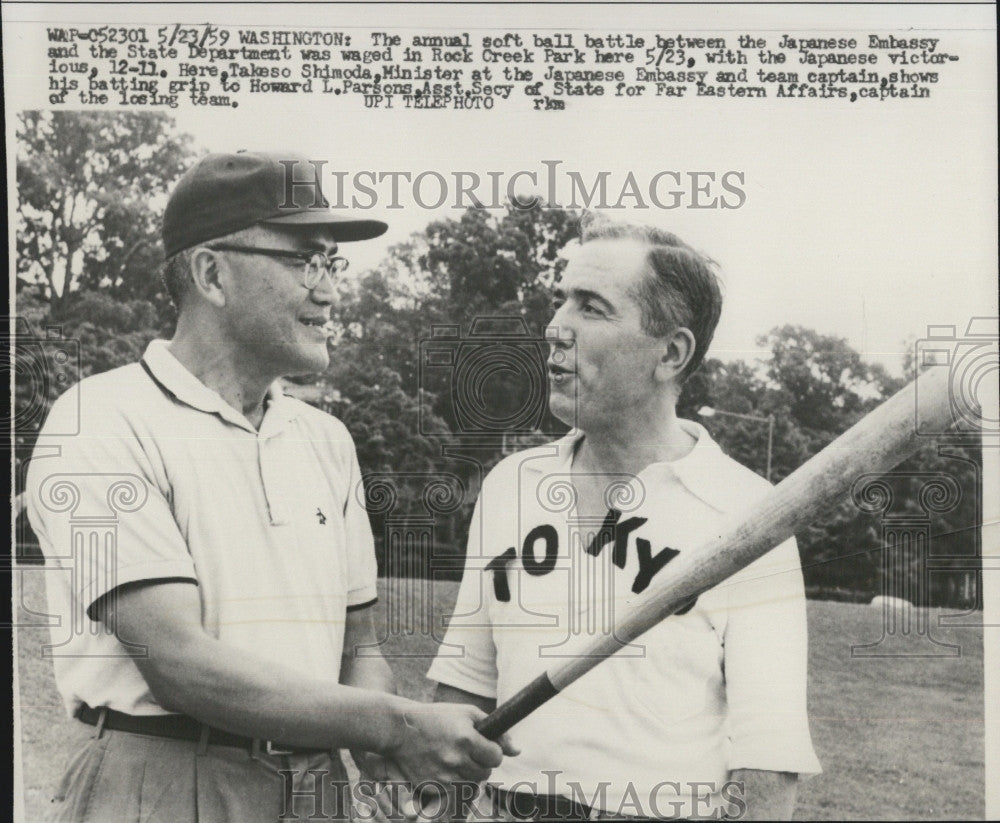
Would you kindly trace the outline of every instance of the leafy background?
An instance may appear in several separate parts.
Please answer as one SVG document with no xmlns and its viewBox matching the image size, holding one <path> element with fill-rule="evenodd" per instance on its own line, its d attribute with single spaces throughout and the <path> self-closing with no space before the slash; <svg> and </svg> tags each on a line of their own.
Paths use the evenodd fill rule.
<svg viewBox="0 0 1000 823">
<path fill-rule="evenodd" d="M 549 295 L 565 264 L 559 250 L 578 236 L 579 214 L 558 208 L 509 208 L 499 213 L 470 208 L 457 219 L 438 219 L 391 249 L 379 265 L 343 281 L 333 315 L 338 329 L 330 368 L 322 375 L 288 384 L 288 391 L 340 417 L 352 432 L 365 476 L 393 485 L 391 506 L 370 506 L 383 574 L 457 576 L 468 519 L 483 473 L 511 450 L 549 440 L 566 429 L 541 405 L 529 424 L 513 435 L 489 420 L 479 426 L 472 446 L 462 404 L 470 402 L 456 382 L 457 368 L 426 369 L 420 358 L 440 325 L 458 327 L 457 363 L 488 346 L 519 346 L 538 354 L 550 314 Z M 76 379 L 138 360 L 150 339 L 171 336 L 176 317 L 158 275 L 162 254 L 158 226 L 168 191 L 196 156 L 192 141 L 164 113 L 24 112 L 17 119 L 17 262 L 15 348 L 15 452 L 18 492 L 47 405 Z M 687 385 L 678 411 L 693 419 L 702 406 L 775 420 L 771 479 L 776 483 L 905 383 L 880 365 L 865 362 L 846 340 L 794 324 L 763 330 L 757 342 L 767 356 L 754 361 L 708 359 Z M 952 476 L 962 489 L 961 501 L 949 511 L 930 515 L 934 570 L 915 563 L 893 584 L 918 593 L 924 604 L 968 609 L 979 606 L 979 447 L 966 440 L 948 447 L 932 440 L 893 474 L 894 514 L 922 517 L 913 471 Z M 798 536 L 808 594 L 827 599 L 866 601 L 883 590 L 881 521 L 846 500 Z M 767 423 L 719 415 L 701 420 L 729 455 L 763 475 L 767 462 Z M 483 384 L 482 406 L 500 418 L 534 402 L 526 376 L 503 370 Z M 473 321 L 483 318 L 516 319 L 525 333 L 515 340 L 472 334 Z M 442 508 L 425 491 L 435 477 L 458 486 L 458 502 Z M 41 559 L 25 518 L 18 518 L 18 557 L 25 563 Z M 407 518 L 423 525 L 422 538 L 386 548 Z M 903 373 L 913 373 L 912 347 L 900 342 Z"/>
</svg>

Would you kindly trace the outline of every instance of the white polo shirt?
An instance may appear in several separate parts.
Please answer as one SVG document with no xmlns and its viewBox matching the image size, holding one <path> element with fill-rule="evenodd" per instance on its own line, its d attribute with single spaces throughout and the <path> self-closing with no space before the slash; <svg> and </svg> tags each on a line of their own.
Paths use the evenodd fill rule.
<svg viewBox="0 0 1000 823">
<path fill-rule="evenodd" d="M 809 735 L 806 701 L 807 632 L 803 585 L 796 543 L 791 539 L 728 580 L 702 595 L 688 612 L 671 617 L 583 676 L 515 727 L 511 733 L 523 753 L 505 760 L 489 781 L 505 789 L 565 795 L 610 812 L 643 816 L 700 815 L 731 800 L 725 786 L 730 770 L 742 768 L 809 773 L 821 771 Z M 636 478 L 620 478 L 616 524 L 580 521 L 572 508 L 571 462 L 582 433 L 574 432 L 556 444 L 522 452 L 501 462 L 485 479 L 472 520 L 465 570 L 453 617 L 428 677 L 463 690 L 504 701 L 562 657 L 573 655 L 596 634 L 613 632 L 616 617 L 676 553 L 695 548 L 714 533 L 726 514 L 769 489 L 765 480 L 725 456 L 700 425 L 680 422 L 698 441 L 683 459 L 650 465 Z"/>
<path fill-rule="evenodd" d="M 118 586 L 138 581 L 182 579 L 198 584 L 204 630 L 215 638 L 311 676 L 339 677 L 346 611 L 376 599 L 376 564 L 354 444 L 342 422 L 272 388 L 259 431 L 171 355 L 164 340 L 151 342 L 141 362 L 82 380 L 77 395 L 57 399 L 40 435 L 27 480 L 28 513 L 44 553 L 49 610 L 54 616 L 51 650 L 58 687 L 71 715 L 81 702 L 133 714 L 163 714 L 132 660 L 142 649 L 126 648 L 103 624 L 89 619 L 87 608 Z M 79 435 L 50 437 L 47 432 L 75 431 L 75 415 L 80 414 Z"/>
</svg>

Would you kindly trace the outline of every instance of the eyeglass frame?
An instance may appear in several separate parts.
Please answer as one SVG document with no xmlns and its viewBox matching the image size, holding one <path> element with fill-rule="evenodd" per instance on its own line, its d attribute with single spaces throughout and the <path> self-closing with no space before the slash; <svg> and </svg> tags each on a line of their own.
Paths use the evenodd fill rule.
<svg viewBox="0 0 1000 823">
<path fill-rule="evenodd" d="M 267 257 L 299 260 L 303 265 L 303 286 L 311 292 L 321 284 L 323 272 L 330 278 L 331 282 L 336 282 L 333 275 L 342 273 L 348 268 L 349 262 L 348 258 L 336 255 L 336 246 L 333 257 L 326 252 L 317 250 L 311 251 L 300 251 L 236 245 L 236 244 L 218 244 L 206 245 L 205 248 L 216 251 L 225 251 L 250 254 L 259 254 Z M 316 257 L 321 257 L 323 261 L 322 266 L 316 265 Z M 312 271 L 317 271 L 317 275 L 311 276 Z"/>
</svg>

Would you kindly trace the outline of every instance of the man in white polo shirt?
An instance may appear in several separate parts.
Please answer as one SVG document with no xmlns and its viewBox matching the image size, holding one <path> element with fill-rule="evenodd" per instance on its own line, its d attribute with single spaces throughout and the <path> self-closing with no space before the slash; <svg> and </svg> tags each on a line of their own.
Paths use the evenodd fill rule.
<svg viewBox="0 0 1000 823">
<path fill-rule="evenodd" d="M 708 539 L 726 514 L 766 491 L 766 481 L 725 456 L 700 425 L 676 417 L 676 406 L 684 381 L 703 360 L 721 311 L 721 297 L 711 263 L 666 231 L 596 220 L 589 222 L 557 288 L 550 356 L 550 410 L 574 429 L 563 440 L 504 459 L 484 480 L 471 525 L 465 571 L 443 649 L 428 674 L 439 682 L 436 699 L 465 700 L 487 711 L 510 697 L 560 658 L 576 654 L 594 633 L 614 633 L 615 619 L 674 557 Z M 819 771 L 806 716 L 806 618 L 801 570 L 794 540 L 790 540 L 591 670 L 515 727 L 521 754 L 494 770 L 487 811 L 500 819 L 661 818 L 787 818 L 793 813 L 797 775 Z"/>
<path fill-rule="evenodd" d="M 335 276 L 346 266 L 337 244 L 379 236 L 386 224 L 336 216 L 322 197 L 316 166 L 294 157 L 239 153 L 204 157 L 181 179 L 164 214 L 165 279 L 180 312 L 174 339 L 151 343 L 141 362 L 81 381 L 78 403 L 58 399 L 38 441 L 59 453 L 33 459 L 28 478 L 28 512 L 47 559 L 50 609 L 58 618 L 52 648 L 57 684 L 70 714 L 94 727 L 94 735 L 72 759 L 55 801 L 54 817 L 61 820 L 268 821 L 297 814 L 316 819 L 347 819 L 346 777 L 335 749 L 350 748 L 373 777 L 411 781 L 483 779 L 501 760 L 501 746 L 482 738 L 472 726 L 483 713 L 466 705 L 427 706 L 395 696 L 391 670 L 379 654 L 372 619 L 376 570 L 355 448 L 341 422 L 281 393 L 274 382 L 281 376 L 321 372 L 329 363 L 327 339 Z M 79 434 L 55 436 L 78 428 L 66 422 L 79 409 Z"/>
</svg>

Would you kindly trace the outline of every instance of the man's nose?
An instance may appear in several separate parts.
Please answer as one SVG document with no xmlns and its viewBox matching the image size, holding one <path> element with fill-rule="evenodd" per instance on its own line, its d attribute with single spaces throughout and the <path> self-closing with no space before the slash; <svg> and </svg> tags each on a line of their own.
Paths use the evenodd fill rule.
<svg viewBox="0 0 1000 823">
<path fill-rule="evenodd" d="M 571 321 L 566 307 L 568 303 L 563 303 L 554 313 L 545 331 L 546 339 L 554 346 L 567 346 L 572 345 L 575 336 Z"/>
<path fill-rule="evenodd" d="M 558 354 L 563 355 L 574 345 L 575 337 L 572 331 L 569 327 L 561 325 L 554 321 L 558 318 L 553 318 L 553 321 L 546 327 L 545 332 L 546 341 L 550 347 L 550 354 Z"/>
<path fill-rule="evenodd" d="M 334 282 L 334 276 L 325 271 L 318 284 L 311 290 L 309 295 L 311 300 L 316 303 L 323 305 L 329 305 L 333 303 L 336 297 L 336 290 Z"/>
</svg>

